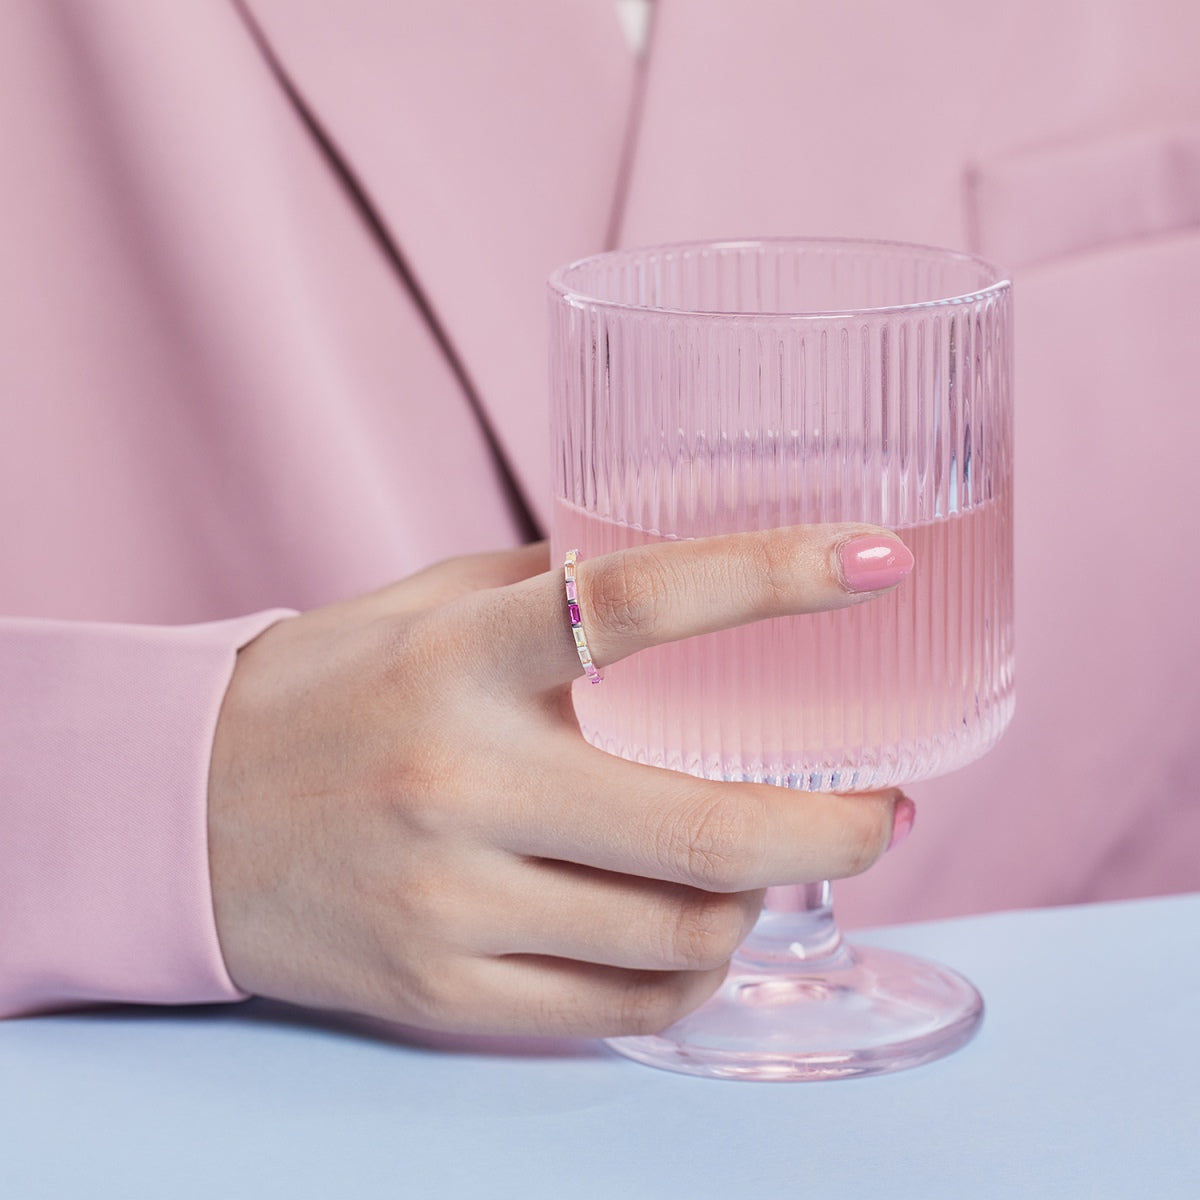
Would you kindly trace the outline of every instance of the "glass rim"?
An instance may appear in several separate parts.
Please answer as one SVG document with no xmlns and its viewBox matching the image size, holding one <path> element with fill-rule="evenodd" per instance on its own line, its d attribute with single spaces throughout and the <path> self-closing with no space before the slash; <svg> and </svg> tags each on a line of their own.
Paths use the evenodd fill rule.
<svg viewBox="0 0 1200 1200">
<path fill-rule="evenodd" d="M 923 243 L 881 238 L 777 236 L 721 239 L 696 239 L 607 250 L 574 260 L 555 269 L 547 280 L 548 290 L 571 306 L 717 321 L 765 320 L 807 322 L 917 312 L 935 308 L 970 305 L 1012 289 L 1009 274 L 988 260 L 968 252 Z M 850 248 L 919 252 L 976 266 L 995 278 L 986 286 L 965 292 L 891 305 L 797 311 L 763 311 L 747 312 L 655 307 L 643 303 L 609 299 L 567 284 L 568 274 L 600 262 L 631 256 L 702 250 L 714 251 L 784 246 Z"/>
</svg>

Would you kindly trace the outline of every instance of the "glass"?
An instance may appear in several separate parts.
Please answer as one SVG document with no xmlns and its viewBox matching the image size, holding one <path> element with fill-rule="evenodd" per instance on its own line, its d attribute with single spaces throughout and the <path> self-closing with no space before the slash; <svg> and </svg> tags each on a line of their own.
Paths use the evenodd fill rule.
<svg viewBox="0 0 1200 1200">
<path fill-rule="evenodd" d="M 555 556 L 576 545 L 584 558 L 651 541 L 814 522 L 863 521 L 895 529 L 915 554 L 915 570 L 893 594 L 837 612 L 781 618 L 647 650 L 607 669 L 603 686 L 577 685 L 573 699 L 583 735 L 616 755 L 713 779 L 764 782 L 802 790 L 868 791 L 948 772 L 986 752 L 1013 712 L 1010 285 L 993 267 L 969 256 L 935 248 L 872 241 L 784 240 L 673 245 L 599 255 L 559 270 L 550 281 L 552 413 L 556 499 L 551 538 Z M 613 1039 L 614 1048 L 642 1062 L 694 1074 L 753 1079 L 827 1078 L 895 1070 L 942 1056 L 970 1038 L 982 1018 L 982 1000 L 968 981 L 938 965 L 842 941 L 832 918 L 828 883 L 770 889 L 763 913 L 720 991 L 703 1007 L 658 1036 Z"/>
</svg>

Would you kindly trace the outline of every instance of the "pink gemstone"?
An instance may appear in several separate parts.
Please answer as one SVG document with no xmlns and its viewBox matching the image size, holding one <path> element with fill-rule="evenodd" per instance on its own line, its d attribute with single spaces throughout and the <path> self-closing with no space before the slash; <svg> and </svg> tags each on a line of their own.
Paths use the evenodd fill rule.
<svg viewBox="0 0 1200 1200">
<path fill-rule="evenodd" d="M 576 625 L 580 624 L 580 612 L 577 603 L 568 603 L 568 610 L 570 618 L 572 624 Z"/>
<path fill-rule="evenodd" d="M 568 601 L 573 602 L 577 600 L 576 580 L 568 580 L 566 583 L 566 594 Z"/>
</svg>

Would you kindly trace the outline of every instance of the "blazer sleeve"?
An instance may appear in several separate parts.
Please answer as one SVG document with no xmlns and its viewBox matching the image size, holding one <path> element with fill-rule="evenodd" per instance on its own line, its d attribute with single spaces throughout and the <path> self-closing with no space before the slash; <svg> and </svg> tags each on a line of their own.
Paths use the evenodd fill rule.
<svg viewBox="0 0 1200 1200">
<path fill-rule="evenodd" d="M 40 1012 L 98 1002 L 197 1003 L 243 999 L 225 971 L 216 935 L 207 858 L 207 783 L 213 733 L 238 650 L 289 611 L 275 610 L 231 620 L 175 628 L 0 618 L 0 970 L 0 1017 Z"/>
</svg>

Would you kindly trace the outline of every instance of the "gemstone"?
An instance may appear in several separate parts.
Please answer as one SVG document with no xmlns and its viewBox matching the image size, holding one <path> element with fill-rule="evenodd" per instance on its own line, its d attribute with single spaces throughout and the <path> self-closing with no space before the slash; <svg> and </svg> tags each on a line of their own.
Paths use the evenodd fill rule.
<svg viewBox="0 0 1200 1200">
<path fill-rule="evenodd" d="M 577 603 L 572 602 L 568 604 L 568 611 L 572 625 L 580 625 L 580 611 Z"/>
<path fill-rule="evenodd" d="M 577 601 L 577 588 L 575 580 L 569 578 L 566 582 L 566 594 L 568 601 L 573 602 Z"/>
</svg>

